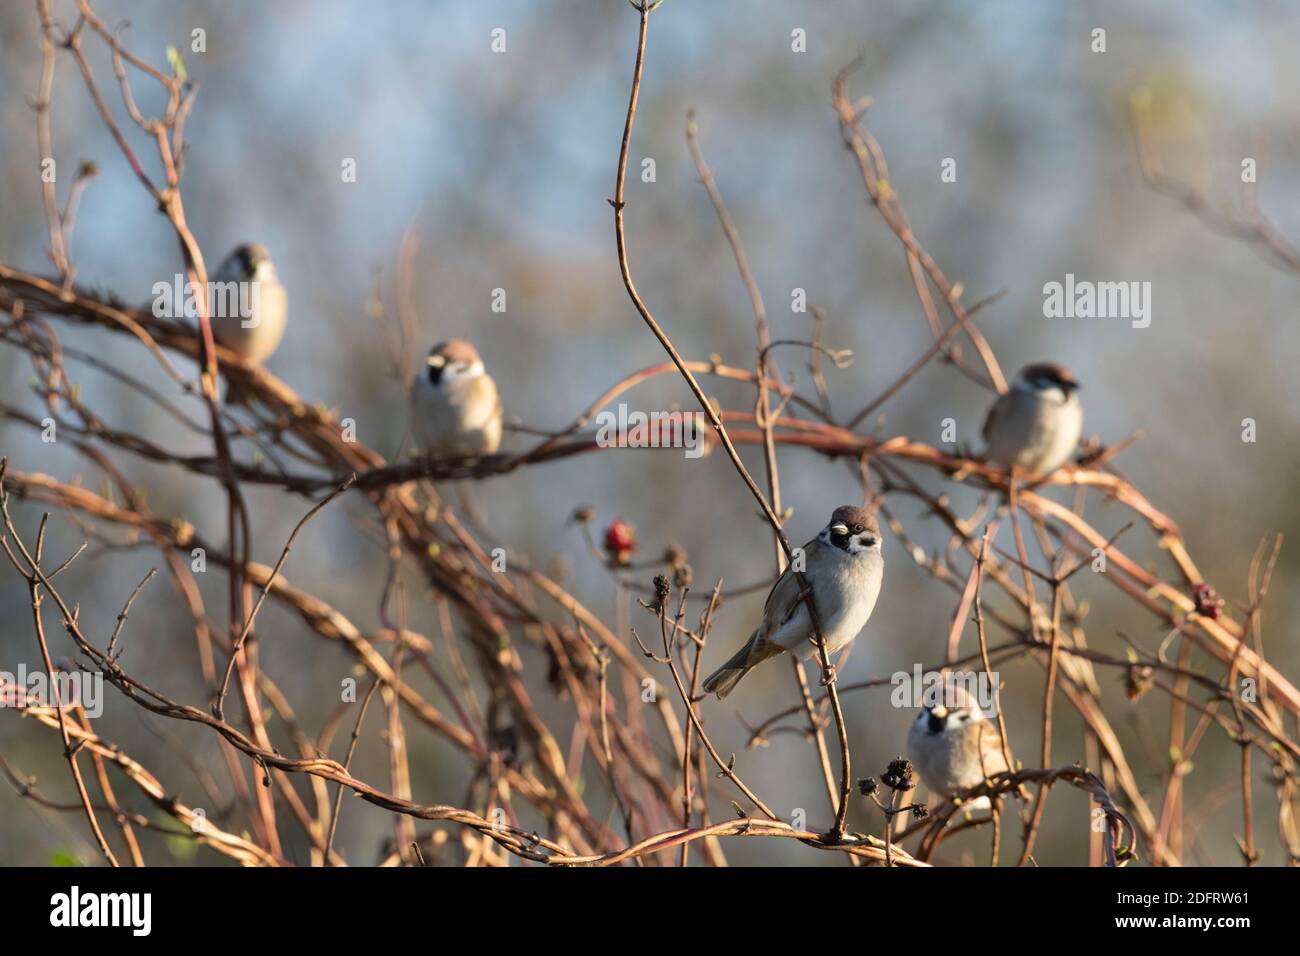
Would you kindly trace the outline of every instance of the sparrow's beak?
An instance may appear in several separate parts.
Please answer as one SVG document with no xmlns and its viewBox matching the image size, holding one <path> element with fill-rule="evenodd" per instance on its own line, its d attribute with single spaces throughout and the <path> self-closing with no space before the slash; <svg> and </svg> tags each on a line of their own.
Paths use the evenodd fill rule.
<svg viewBox="0 0 1300 956">
<path fill-rule="evenodd" d="M 834 535 L 848 535 L 848 527 L 842 523 L 833 524 L 830 529 Z"/>
<path fill-rule="evenodd" d="M 948 714 L 947 708 L 941 705 L 931 710 L 931 714 L 940 720 L 944 720 Z"/>
<path fill-rule="evenodd" d="M 440 355 L 431 355 L 427 360 L 428 366 L 441 369 L 446 363 L 446 359 Z"/>
</svg>

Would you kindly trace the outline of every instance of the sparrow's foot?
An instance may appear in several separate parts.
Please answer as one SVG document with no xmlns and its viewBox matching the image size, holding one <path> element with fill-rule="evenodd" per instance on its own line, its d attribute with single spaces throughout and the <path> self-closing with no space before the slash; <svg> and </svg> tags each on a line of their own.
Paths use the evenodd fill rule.
<svg viewBox="0 0 1300 956">
<path fill-rule="evenodd" d="M 837 679 L 837 672 L 834 664 L 830 664 L 822 673 L 820 681 L 821 686 L 825 687 L 835 683 Z"/>
</svg>

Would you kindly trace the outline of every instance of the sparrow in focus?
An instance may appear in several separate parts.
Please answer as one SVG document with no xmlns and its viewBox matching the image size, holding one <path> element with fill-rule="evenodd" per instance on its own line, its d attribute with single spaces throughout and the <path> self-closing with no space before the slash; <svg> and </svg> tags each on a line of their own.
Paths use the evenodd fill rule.
<svg viewBox="0 0 1300 956">
<path fill-rule="evenodd" d="M 255 243 L 246 243 L 239 246 L 225 259 L 211 278 L 211 323 L 215 340 L 235 353 L 244 363 L 256 365 L 263 363 L 276 350 L 284 334 L 287 317 L 287 293 L 279 281 L 265 246 Z"/>
<path fill-rule="evenodd" d="M 924 707 L 909 730 L 907 754 L 929 790 L 943 797 L 950 798 L 1008 770 L 1000 735 L 994 722 L 988 720 L 978 705 L 961 685 L 944 683 L 944 699 L 936 707 Z M 990 809 L 990 802 L 986 795 L 962 804 L 969 809 Z"/>
<path fill-rule="evenodd" d="M 1009 390 L 995 401 L 986 418 L 982 433 L 987 445 L 987 456 L 990 461 L 1009 470 L 1015 468 L 1032 478 L 1046 477 L 1067 461 L 1077 445 L 1082 431 L 1083 413 L 1077 394 L 1080 384 L 1067 369 L 1053 363 L 1034 363 L 1026 366 L 1018 373 Z"/>
<path fill-rule="evenodd" d="M 847 646 L 868 622 L 880 594 L 883 572 L 880 531 L 874 515 L 861 507 L 843 506 L 835 509 L 827 526 L 803 548 L 803 573 L 811 590 L 828 656 Z M 777 580 L 766 600 L 762 620 L 742 648 L 702 684 L 705 692 L 724 698 L 750 669 L 768 658 L 790 651 L 805 660 L 815 652 L 815 634 L 797 575 L 788 567 Z"/>
<path fill-rule="evenodd" d="M 413 431 L 422 452 L 439 457 L 464 457 L 494 454 L 498 449 L 501 441 L 503 412 L 494 380 L 486 373 L 482 360 L 474 346 L 466 340 L 451 339 L 434 345 L 412 387 Z"/>
</svg>

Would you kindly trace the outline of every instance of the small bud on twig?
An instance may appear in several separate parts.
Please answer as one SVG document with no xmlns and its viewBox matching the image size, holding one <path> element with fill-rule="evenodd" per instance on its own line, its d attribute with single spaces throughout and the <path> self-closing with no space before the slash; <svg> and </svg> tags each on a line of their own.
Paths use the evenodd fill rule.
<svg viewBox="0 0 1300 956">
<path fill-rule="evenodd" d="M 653 583 L 656 599 L 656 607 L 662 608 L 671 592 L 671 586 L 666 576 L 662 574 L 654 576 Z"/>
</svg>

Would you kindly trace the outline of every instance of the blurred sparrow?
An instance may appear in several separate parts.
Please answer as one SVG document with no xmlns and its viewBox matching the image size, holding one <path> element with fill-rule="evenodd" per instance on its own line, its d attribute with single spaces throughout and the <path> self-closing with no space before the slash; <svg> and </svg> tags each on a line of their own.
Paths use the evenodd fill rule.
<svg viewBox="0 0 1300 956">
<path fill-rule="evenodd" d="M 492 454 L 499 448 L 502 431 L 502 408 L 494 381 L 485 371 L 483 363 L 474 346 L 466 340 L 452 339 L 434 345 L 412 388 L 413 430 L 422 451 L 440 457 L 463 457 Z"/>
<path fill-rule="evenodd" d="M 998 398 L 989 411 L 982 432 L 987 444 L 987 456 L 990 461 L 1007 469 L 1015 468 L 1029 477 L 1045 477 L 1067 461 L 1078 444 L 1082 428 L 1083 412 L 1076 393 L 1080 386 L 1070 372 L 1061 366 L 1049 363 L 1037 363 L 1026 366 L 1018 373 L 1009 391 Z"/>
<path fill-rule="evenodd" d="M 930 790 L 942 797 L 949 798 L 982 783 L 989 778 L 1008 770 L 996 724 L 987 719 L 979 707 L 962 686 L 944 682 L 944 700 L 938 706 L 923 708 L 910 730 L 908 740 L 908 756 Z M 969 809 L 990 809 L 990 802 L 986 795 L 962 804 Z"/>
<path fill-rule="evenodd" d="M 828 655 L 839 651 L 853 640 L 870 618 L 881 588 L 883 569 L 880 532 L 873 514 L 862 508 L 844 505 L 835 510 L 827 527 L 803 548 L 803 572 L 811 589 Z M 704 691 L 724 698 L 749 670 L 766 659 L 788 651 L 805 660 L 815 652 L 815 634 L 797 577 L 788 567 L 773 587 L 767 599 L 762 620 L 742 649 L 703 682 Z"/>
<path fill-rule="evenodd" d="M 225 260 L 211 278 L 210 284 L 221 284 L 211 291 L 213 335 L 217 342 L 233 351 L 243 362 L 256 365 L 264 362 L 277 348 L 284 334 L 287 316 L 287 295 L 278 278 L 264 246 L 255 242 L 239 245 Z"/>
</svg>

